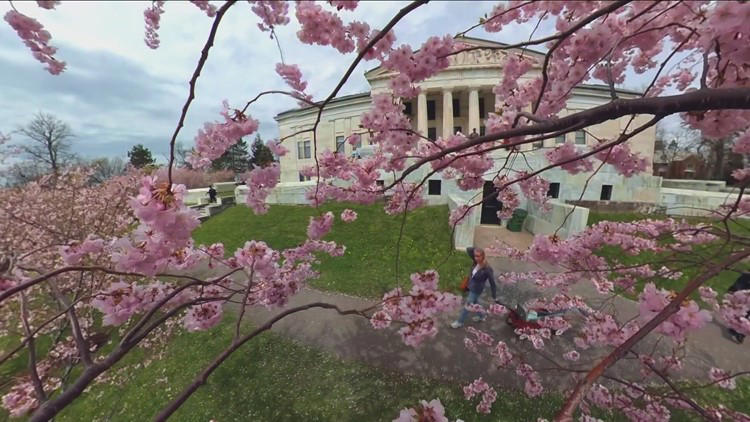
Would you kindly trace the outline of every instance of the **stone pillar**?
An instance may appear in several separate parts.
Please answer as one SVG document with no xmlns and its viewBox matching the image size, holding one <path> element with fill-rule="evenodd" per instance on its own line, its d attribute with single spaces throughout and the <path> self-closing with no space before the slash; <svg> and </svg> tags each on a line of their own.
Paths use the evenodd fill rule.
<svg viewBox="0 0 750 422">
<path fill-rule="evenodd" d="M 481 123 L 481 117 L 479 113 L 479 94 L 477 89 L 471 89 L 469 93 L 468 124 L 466 135 L 470 135 L 475 129 L 477 134 L 479 134 Z"/>
<path fill-rule="evenodd" d="M 454 122 L 453 117 L 453 103 L 452 92 L 449 90 L 443 90 L 443 99 L 442 116 L 443 122 L 442 129 L 443 127 L 442 136 L 443 138 L 447 138 L 448 136 L 453 135 Z"/>
<path fill-rule="evenodd" d="M 425 91 L 418 94 L 417 109 L 417 131 L 423 136 L 427 136 L 428 129 L 427 108 L 427 100 Z"/>
</svg>

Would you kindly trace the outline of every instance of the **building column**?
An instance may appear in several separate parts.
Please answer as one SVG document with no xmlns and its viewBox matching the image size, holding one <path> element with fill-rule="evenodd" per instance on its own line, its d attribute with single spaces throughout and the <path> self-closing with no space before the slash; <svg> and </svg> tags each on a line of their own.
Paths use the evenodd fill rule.
<svg viewBox="0 0 750 422">
<path fill-rule="evenodd" d="M 453 116 L 453 103 L 452 92 L 449 90 L 443 90 L 443 105 L 442 109 L 443 129 L 442 136 L 444 139 L 453 134 L 454 123 Z"/>
<path fill-rule="evenodd" d="M 475 130 L 477 134 L 479 134 L 481 123 L 481 118 L 479 110 L 479 94 L 477 89 L 471 89 L 469 93 L 468 124 L 468 129 L 466 134 L 469 135 Z"/>
<path fill-rule="evenodd" d="M 427 100 L 425 91 L 418 94 L 417 109 L 417 129 L 419 133 L 423 136 L 427 136 L 428 129 L 427 108 Z"/>
</svg>

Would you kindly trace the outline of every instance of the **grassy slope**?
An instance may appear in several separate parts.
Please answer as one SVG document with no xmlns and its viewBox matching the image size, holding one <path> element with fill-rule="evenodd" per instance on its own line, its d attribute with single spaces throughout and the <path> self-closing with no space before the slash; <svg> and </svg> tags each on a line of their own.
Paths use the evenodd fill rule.
<svg viewBox="0 0 750 422">
<path fill-rule="evenodd" d="M 311 284 L 319 288 L 368 297 L 378 297 L 396 285 L 395 257 L 402 216 L 389 216 L 384 213 L 381 205 L 365 206 L 350 204 L 333 204 L 323 207 L 323 211 L 333 211 L 336 217 L 333 229 L 324 239 L 347 245 L 346 255 L 336 258 L 322 257 L 320 266 L 321 276 Z M 273 205 L 267 214 L 256 216 L 246 206 L 235 206 L 204 222 L 193 234 L 196 243 L 208 244 L 221 241 L 229 254 L 249 239 L 262 240 L 277 249 L 295 246 L 304 241 L 309 217 L 317 215 L 315 209 L 305 206 Z M 407 286 L 409 274 L 439 266 L 441 289 L 454 289 L 470 266 L 470 259 L 464 254 L 452 250 L 448 220 L 448 210 L 446 206 L 434 206 L 416 210 L 407 217 L 400 249 L 399 280 Z M 339 215 L 346 207 L 356 211 L 360 217 L 354 222 L 349 224 L 341 222 Z"/>
<path fill-rule="evenodd" d="M 408 377 L 375 369 L 359 363 L 342 361 L 328 354 L 298 344 L 269 333 L 249 342 L 220 367 L 209 380 L 172 418 L 176 421 L 290 421 L 360 421 L 393 420 L 401 408 L 414 405 L 422 399 L 440 398 L 446 407 L 451 420 L 461 418 L 467 421 L 511 421 L 534 420 L 538 417 L 551 417 L 561 403 L 559 396 L 550 395 L 530 400 L 518 392 L 500 391 L 491 417 L 479 416 L 474 409 L 477 401 L 465 401 L 459 385 Z M 64 411 L 59 421 L 105 420 L 120 421 L 135 421 L 148 420 L 230 341 L 235 326 L 227 319 L 217 329 L 206 332 L 181 334 L 170 346 L 165 359 L 130 372 L 130 378 L 121 386 L 100 385 Z M 130 362 L 137 362 L 137 355 Z"/>
<path fill-rule="evenodd" d="M 620 249 L 615 247 L 606 247 L 598 254 L 609 259 L 616 257 L 625 264 L 634 264 L 658 260 L 660 255 L 649 252 L 644 252 L 636 256 L 625 255 L 621 253 Z M 625 222 L 649 218 L 665 218 L 664 216 L 644 215 L 632 213 L 604 213 L 590 212 L 588 221 L 588 225 L 592 225 L 602 221 L 621 221 Z M 732 283 L 736 280 L 739 275 L 736 271 L 727 270 L 705 283 L 722 295 Z M 669 280 L 663 279 L 659 281 L 659 286 L 666 289 L 676 290 L 684 286 L 685 282 L 699 273 L 703 268 L 693 266 L 683 270 L 683 276 L 677 280 Z M 703 256 L 709 256 L 719 251 L 719 243 L 693 249 Z M 743 234 L 750 234 L 750 230 L 742 226 L 730 223 L 731 231 Z M 640 291 L 646 282 L 640 279 L 636 289 Z M 743 264 L 737 268 L 748 270 L 750 266 Z M 696 218 L 689 220 L 694 222 L 707 221 Z M 726 255 L 725 251 L 719 254 L 719 259 Z M 697 294 L 693 296 L 697 299 Z"/>
</svg>

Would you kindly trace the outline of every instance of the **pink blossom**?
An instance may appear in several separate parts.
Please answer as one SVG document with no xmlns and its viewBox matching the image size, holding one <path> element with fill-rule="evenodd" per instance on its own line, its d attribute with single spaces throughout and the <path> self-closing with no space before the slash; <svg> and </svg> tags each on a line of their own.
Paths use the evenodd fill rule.
<svg viewBox="0 0 750 422">
<path fill-rule="evenodd" d="M 100 239 L 93 235 L 89 235 L 81 244 L 74 243 L 61 247 L 60 253 L 64 261 L 69 265 L 77 265 L 81 260 L 84 255 L 96 253 L 100 252 L 103 248 L 105 243 L 103 239 Z"/>
<path fill-rule="evenodd" d="M 307 231 L 308 238 L 313 239 L 319 239 L 326 235 L 330 230 L 332 226 L 334 218 L 333 213 L 329 211 L 322 216 L 318 217 L 310 217 L 310 222 L 308 226 Z"/>
<path fill-rule="evenodd" d="M 709 378 L 714 382 L 718 381 L 719 386 L 726 389 L 733 390 L 736 388 L 735 378 L 731 376 L 729 372 L 718 368 L 712 367 L 709 371 Z"/>
<path fill-rule="evenodd" d="M 14 10 L 10 10 L 5 14 L 4 19 L 17 33 L 24 43 L 31 51 L 34 58 L 46 65 L 47 71 L 51 74 L 56 75 L 62 72 L 65 68 L 65 62 L 59 61 L 53 57 L 57 49 L 48 44 L 51 38 L 50 33 L 36 20 L 20 13 Z M 48 6 L 51 2 L 44 2 Z"/>
<path fill-rule="evenodd" d="M 214 326 L 220 322 L 222 317 L 222 306 L 215 302 L 210 302 L 189 307 L 183 321 L 186 329 L 189 331 L 199 331 L 208 329 Z"/>
<path fill-rule="evenodd" d="M 639 154 L 631 152 L 628 144 L 622 143 L 599 152 L 595 155 L 598 159 L 610 164 L 621 174 L 626 177 L 630 177 L 635 174 L 645 171 L 649 161 L 644 157 L 639 156 Z"/>
<path fill-rule="evenodd" d="M 266 143 L 266 145 L 276 157 L 282 157 L 286 155 L 289 151 L 288 149 L 281 144 L 281 142 L 277 142 L 273 140 L 271 140 Z"/>
<path fill-rule="evenodd" d="M 355 133 L 355 134 L 350 135 L 347 139 L 347 143 L 348 143 L 353 146 L 355 146 L 361 143 L 361 137 L 360 135 Z"/>
<path fill-rule="evenodd" d="M 214 17 L 217 11 L 216 6 L 210 4 L 208 0 L 190 0 L 190 2 L 200 9 L 204 11 L 208 17 Z"/>
<path fill-rule="evenodd" d="M 391 319 L 390 315 L 385 312 L 381 310 L 381 311 L 376 312 L 371 316 L 370 321 L 374 329 L 382 329 L 387 328 L 389 325 L 390 327 Z"/>
<path fill-rule="evenodd" d="M 148 47 L 152 49 L 156 49 L 159 47 L 160 43 L 158 32 L 160 25 L 160 20 L 161 16 L 164 12 L 163 6 L 165 1 L 159 0 L 157 1 L 153 1 L 151 6 L 144 11 L 144 17 L 146 29 L 145 38 L 145 42 Z"/>
<path fill-rule="evenodd" d="M 567 143 L 558 146 L 545 154 L 547 158 L 551 163 L 556 164 L 562 163 L 570 160 L 577 159 L 574 161 L 565 163 L 560 165 L 560 168 L 567 171 L 571 174 L 576 174 L 582 172 L 593 171 L 593 163 L 588 158 L 576 159 L 581 154 L 573 144 L 567 144 Z"/>
<path fill-rule="evenodd" d="M 46 9 L 50 9 L 50 10 L 55 8 L 55 6 L 61 4 L 60 0 L 37 0 L 37 5 L 42 8 Z"/>
<path fill-rule="evenodd" d="M 271 31 L 277 25 L 286 25 L 291 21 L 288 17 L 288 2 L 284 1 L 268 0 L 251 0 L 250 3 L 254 5 L 250 9 L 262 19 L 262 23 L 257 24 L 261 31 Z"/>
<path fill-rule="evenodd" d="M 340 217 L 343 222 L 345 222 L 349 223 L 355 221 L 357 218 L 357 213 L 354 211 L 350 209 L 346 209 L 341 213 Z"/>
<path fill-rule="evenodd" d="M 246 204 L 251 208 L 256 215 L 265 214 L 268 210 L 268 206 L 265 201 L 273 188 L 279 183 L 280 177 L 280 168 L 277 162 L 265 167 L 257 167 L 248 172 L 245 179 L 247 188 Z"/>
<path fill-rule="evenodd" d="M 331 6 L 335 7 L 339 10 L 343 9 L 348 10 L 355 10 L 358 4 L 358 0 L 329 0 L 328 3 L 332 5 Z"/>
<path fill-rule="evenodd" d="M 302 80 L 302 74 L 299 68 L 296 64 L 288 65 L 281 63 L 276 63 L 276 71 L 293 90 L 295 95 L 300 99 L 311 100 L 310 96 L 304 93 L 308 83 Z M 302 102 L 303 105 L 306 105 L 306 102 Z"/>
<path fill-rule="evenodd" d="M 237 142 L 242 137 L 252 134 L 257 130 L 259 125 L 258 121 L 250 117 L 248 117 L 239 110 L 230 110 L 228 102 L 224 100 L 221 114 L 224 118 L 224 122 L 205 123 L 203 129 L 200 129 L 195 139 L 196 145 L 193 154 L 187 158 L 192 167 L 197 169 L 206 167 L 214 160 L 222 156 L 226 150 Z"/>
<path fill-rule="evenodd" d="M 401 410 L 398 418 L 393 420 L 393 422 L 449 422 L 444 413 L 445 411 L 439 399 L 435 399 L 429 402 L 422 400 L 417 408 L 409 408 Z"/>
<path fill-rule="evenodd" d="M 576 351 L 575 350 L 571 350 L 571 351 L 565 353 L 563 356 L 566 360 L 574 361 L 578 361 L 579 357 L 580 359 L 580 354 Z"/>
<path fill-rule="evenodd" d="M 475 396 L 481 394 L 482 398 L 480 402 L 477 406 L 477 412 L 488 414 L 491 412 L 491 407 L 497 398 L 497 392 L 491 387 L 480 377 L 468 385 L 463 388 L 464 394 L 467 400 L 471 399 Z"/>
</svg>

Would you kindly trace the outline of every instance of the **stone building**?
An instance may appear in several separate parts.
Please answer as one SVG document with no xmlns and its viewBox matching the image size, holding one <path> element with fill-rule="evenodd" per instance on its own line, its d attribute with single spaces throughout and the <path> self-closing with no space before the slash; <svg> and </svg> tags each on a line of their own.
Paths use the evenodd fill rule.
<svg viewBox="0 0 750 422">
<path fill-rule="evenodd" d="M 506 51 L 492 49 L 504 44 L 462 36 L 458 41 L 482 48 L 452 56 L 450 67 L 419 84 L 422 91 L 417 98 L 405 102 L 405 112 L 411 117 L 413 129 L 432 139 L 457 132 L 485 134 L 485 120 L 496 106 L 492 89 L 502 79 L 502 65 Z M 655 129 L 651 128 L 635 136 L 630 142 L 631 148 L 649 159 L 649 170 L 640 175 L 625 179 L 606 164 L 596 175 L 586 174 L 571 175 L 564 171 L 555 169 L 545 172 L 545 178 L 551 182 L 549 195 L 560 200 L 599 200 L 659 202 L 660 178 L 650 174 L 654 150 Z M 344 96 L 334 99 L 322 114 L 316 135 L 318 154 L 327 149 L 339 151 L 351 156 L 359 146 L 352 146 L 344 141 L 353 131 L 358 131 L 361 114 L 371 108 L 371 96 L 388 90 L 388 80 L 394 75 L 389 70 L 378 67 L 364 73 L 371 87 L 370 92 Z M 598 139 L 613 139 L 627 126 L 630 119 L 625 117 L 588 128 L 588 133 L 580 131 L 522 147 L 523 156 L 512 160 L 511 167 L 516 170 L 533 170 L 548 164 L 544 152 L 564 142 L 580 145 L 595 145 Z M 281 158 L 281 189 L 298 189 L 309 184 L 300 173 L 300 169 L 314 164 L 311 133 L 303 133 L 292 137 L 284 142 L 292 152 Z M 607 86 L 580 85 L 574 88 L 563 115 L 602 105 L 612 100 Z M 317 115 L 317 108 L 301 108 L 280 113 L 276 116 L 281 138 L 313 126 Z M 453 180 L 443 180 L 438 174 L 427 183 L 426 195 L 430 204 L 448 203 L 451 197 L 467 200 L 480 192 L 461 192 Z M 496 223 L 497 202 L 489 200 L 483 206 L 481 223 Z M 493 153 L 496 159 L 496 171 L 502 166 L 509 152 L 501 149 Z M 617 95 L 622 98 L 636 98 L 639 93 L 617 89 Z M 523 76 L 521 80 L 535 78 L 541 73 L 538 65 Z M 493 172 L 487 172 L 484 193 L 491 193 Z M 636 116 L 629 128 L 637 127 L 652 116 Z M 527 50 L 524 54 L 539 57 L 538 64 L 543 62 L 543 54 Z M 359 151 L 367 150 L 368 140 L 364 135 Z M 297 194 L 292 194 L 283 202 L 296 202 Z M 409 180 L 421 179 L 426 173 L 412 175 Z M 387 183 L 391 176 L 383 174 L 383 182 Z M 585 193 L 583 188 L 590 177 Z"/>
</svg>

